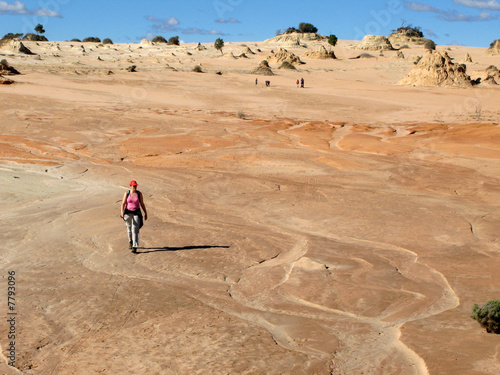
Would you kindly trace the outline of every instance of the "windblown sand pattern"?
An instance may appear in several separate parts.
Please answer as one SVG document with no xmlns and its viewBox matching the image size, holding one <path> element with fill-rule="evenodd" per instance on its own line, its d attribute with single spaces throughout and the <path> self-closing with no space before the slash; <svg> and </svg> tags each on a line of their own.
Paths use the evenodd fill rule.
<svg viewBox="0 0 500 375">
<path fill-rule="evenodd" d="M 412 58 L 424 49 L 405 49 L 406 60 L 396 59 L 396 51 L 386 51 L 386 57 L 366 60 L 348 60 L 355 54 L 346 41 L 334 50 L 338 60 L 307 59 L 303 54 L 319 49 L 313 42 L 298 55 L 305 63 L 298 72 L 280 70 L 269 88 L 248 73 L 276 46 L 247 44 L 256 54 L 247 59 L 225 60 L 211 47 L 195 49 L 196 44 L 163 50 L 156 46 L 117 45 L 99 53 L 105 67 L 88 45 L 85 54 L 62 43 L 50 56 L 34 43 L 25 43 L 44 60 L 15 56 L 8 62 L 24 74 L 14 78 L 16 84 L 0 87 L 0 178 L 3 188 L 1 273 L 14 269 L 19 276 L 19 341 L 16 365 L 25 374 L 498 374 L 498 337 L 486 334 L 470 316 L 472 304 L 498 298 L 500 166 L 498 87 L 416 88 L 395 86 L 413 67 Z M 119 203 L 130 179 L 138 180 L 150 217 L 141 231 L 139 255 L 129 253 L 124 223 L 119 217 Z M 484 55 L 485 49 L 467 49 L 480 70 L 492 64 L 494 57 Z M 3 334 L 1 374 L 18 374 L 4 362 L 8 342 Z M 224 53 L 241 51 L 242 45 L 225 46 Z M 465 46 L 447 53 L 464 57 Z M 305 89 L 296 88 L 295 81 L 304 76 Z M 189 72 L 198 63 L 207 74 Z M 134 63 L 138 73 L 121 70 Z M 1 320 L 1 333 L 6 331 L 7 321 Z"/>
</svg>

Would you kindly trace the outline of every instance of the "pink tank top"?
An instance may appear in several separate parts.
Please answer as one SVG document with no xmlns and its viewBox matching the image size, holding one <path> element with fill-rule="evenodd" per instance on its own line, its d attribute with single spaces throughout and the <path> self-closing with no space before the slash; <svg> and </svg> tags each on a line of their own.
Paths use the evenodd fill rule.
<svg viewBox="0 0 500 375">
<path fill-rule="evenodd" d="M 130 193 L 127 198 L 127 200 L 126 209 L 130 211 L 135 211 L 139 209 L 140 205 L 139 197 L 139 193 L 137 193 L 132 197 L 131 193 Z"/>
</svg>

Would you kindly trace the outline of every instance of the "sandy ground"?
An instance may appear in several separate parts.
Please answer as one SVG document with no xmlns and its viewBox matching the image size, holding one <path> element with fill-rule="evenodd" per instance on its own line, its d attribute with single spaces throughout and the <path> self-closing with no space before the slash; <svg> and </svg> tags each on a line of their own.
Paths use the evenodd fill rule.
<svg viewBox="0 0 500 375">
<path fill-rule="evenodd" d="M 262 49 L 246 60 L 223 57 L 209 45 L 207 51 L 194 51 L 195 44 L 172 47 L 121 45 L 106 47 L 78 43 L 26 43 L 37 56 L 0 53 L 24 75 L 14 77 L 15 85 L 0 86 L 0 180 L 2 184 L 2 232 L 1 271 L 0 373 L 7 374 L 499 374 L 500 344 L 496 335 L 487 334 L 470 316 L 473 304 L 499 298 L 500 112 L 498 87 L 450 88 L 418 88 L 394 86 L 413 67 L 412 58 L 425 52 L 417 47 L 405 50 L 406 60 L 397 60 L 393 51 L 372 59 L 349 60 L 360 53 L 344 41 L 334 50 L 339 60 L 321 61 L 304 58 L 297 71 L 282 71 L 270 64 L 277 75 L 269 78 L 247 74 L 277 46 L 247 43 L 252 50 Z M 137 179 L 150 216 L 141 232 L 139 255 L 129 253 L 124 222 L 119 217 L 119 203 L 131 179 Z M 16 369 L 8 366 L 7 272 L 16 272 Z M 475 62 L 467 66 L 470 73 L 500 63 L 500 56 L 484 56 L 485 48 L 449 47 L 448 53 L 459 62 L 468 51 Z M 237 43 L 227 44 L 223 51 L 236 53 L 244 48 Z M 301 57 L 316 46 L 291 50 Z M 306 88 L 297 90 L 294 80 L 304 77 Z M 137 74 L 120 70 L 136 64 Z M 189 72 L 198 63 L 206 73 Z"/>
</svg>

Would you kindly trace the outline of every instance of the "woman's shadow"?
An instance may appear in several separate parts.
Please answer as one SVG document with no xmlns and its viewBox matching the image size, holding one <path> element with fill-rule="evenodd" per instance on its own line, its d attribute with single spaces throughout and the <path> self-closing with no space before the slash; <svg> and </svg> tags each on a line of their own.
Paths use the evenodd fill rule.
<svg viewBox="0 0 500 375">
<path fill-rule="evenodd" d="M 172 247 L 153 247 L 149 248 L 143 247 L 138 248 L 136 254 L 144 254 L 157 252 L 172 251 L 196 250 L 206 249 L 219 248 L 230 248 L 230 246 L 205 245 L 201 245 L 203 246 L 194 246 Z M 147 250 L 145 251 L 138 251 L 140 250 Z"/>
</svg>

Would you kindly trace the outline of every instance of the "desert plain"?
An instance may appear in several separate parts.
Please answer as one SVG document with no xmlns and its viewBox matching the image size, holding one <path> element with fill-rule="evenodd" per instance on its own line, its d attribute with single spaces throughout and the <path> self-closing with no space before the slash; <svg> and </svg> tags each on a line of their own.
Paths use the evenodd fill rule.
<svg viewBox="0 0 500 375">
<path fill-rule="evenodd" d="M 412 59 L 427 52 L 420 46 L 404 49 L 405 59 L 397 58 L 396 51 L 372 52 L 373 58 L 351 59 L 363 52 L 350 47 L 355 41 L 340 41 L 334 49 L 337 59 L 314 60 L 304 56 L 322 43 L 289 48 L 302 62 L 293 70 L 278 69 L 278 63 L 269 63 L 275 76 L 263 76 L 250 73 L 279 46 L 268 43 L 226 43 L 221 54 L 211 44 L 170 46 L 146 43 L 105 45 L 69 42 L 23 42 L 34 54 L 30 55 L 0 50 L 1 57 L 23 74 L 11 77 L 15 84 L 0 86 L 0 160 L 2 249 L 0 253 L 1 291 L 0 374 L 401 374 L 500 374 L 500 336 L 488 333 L 470 317 L 472 306 L 500 298 L 500 180 L 500 90 L 498 86 L 450 87 L 416 87 L 396 85 L 415 66 Z M 138 254 L 130 253 L 124 221 L 119 217 L 120 203 L 131 179 L 137 180 L 150 216 L 141 230 Z M 459 63 L 468 52 L 467 74 L 500 64 L 500 56 L 485 55 L 486 48 L 437 46 Z M 15 367 L 9 366 L 7 278 L 13 270 L 16 281 Z M 296 79 L 305 78 L 305 88 L 297 88 Z M 190 71 L 198 64 L 204 73 Z M 126 71 L 133 64 L 137 72 Z"/>
</svg>

